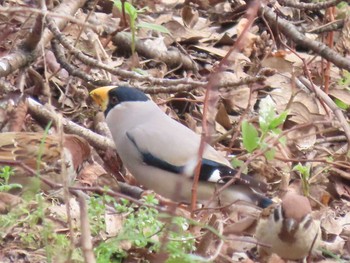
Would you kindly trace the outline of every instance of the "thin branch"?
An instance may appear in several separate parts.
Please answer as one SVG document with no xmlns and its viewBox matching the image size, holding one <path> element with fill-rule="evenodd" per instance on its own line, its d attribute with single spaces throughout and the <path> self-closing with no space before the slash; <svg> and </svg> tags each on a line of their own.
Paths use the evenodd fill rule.
<svg viewBox="0 0 350 263">
<path fill-rule="evenodd" d="M 305 86 L 310 90 L 315 92 L 316 95 L 320 97 L 333 112 L 339 121 L 342 127 L 347 138 L 348 146 L 348 150 L 350 146 L 350 127 L 342 111 L 327 94 L 314 84 L 313 84 L 308 80 L 304 77 L 302 75 L 299 79 L 301 83 L 296 83 L 300 85 L 302 83 Z M 314 89 L 311 87 L 315 87 Z"/>
<path fill-rule="evenodd" d="M 36 45 L 36 49 L 31 52 L 27 52 L 24 50 L 19 49 L 1 58 L 0 59 L 0 76 L 4 77 L 8 75 L 18 69 L 27 66 L 29 62 L 40 56 L 42 53 L 42 46 L 46 46 L 47 42 L 48 44 L 52 38 L 52 35 L 49 30 L 45 29 L 40 42 Z M 78 9 L 82 7 L 85 4 L 86 0 L 79 0 L 75 1 L 65 0 L 58 7 L 54 12 L 57 14 L 65 14 L 65 16 L 74 15 Z M 63 28 L 67 23 L 67 19 L 61 18 L 56 18 L 55 21 L 59 28 Z M 40 14 L 43 11 L 39 10 Z"/>
<path fill-rule="evenodd" d="M 89 221 L 88 216 L 88 209 L 86 201 L 84 194 L 80 191 L 78 190 L 74 190 L 70 189 L 70 190 L 77 198 L 79 204 L 80 210 L 81 235 L 80 244 L 81 242 L 81 247 L 85 261 L 85 262 L 90 263 L 95 263 L 96 261 L 93 251 L 93 248 L 92 239 Z"/>
<path fill-rule="evenodd" d="M 309 3 L 299 2 L 292 0 L 278 0 L 278 1 L 281 5 L 296 8 L 302 10 L 318 11 L 318 10 L 336 6 L 338 4 L 344 0 L 331 0 L 323 2 Z"/>
<path fill-rule="evenodd" d="M 62 118 L 62 122 L 64 129 L 67 133 L 77 134 L 86 139 L 94 148 L 106 150 L 108 148 L 115 149 L 115 145 L 112 140 L 97 134 L 88 129 L 85 128 L 75 123 L 64 118 Z M 53 111 L 30 98 L 28 98 L 28 104 L 29 112 L 36 118 L 43 119 L 47 121 L 54 120 L 58 118 L 57 114 Z"/>
<path fill-rule="evenodd" d="M 303 34 L 291 23 L 283 18 L 277 17 L 276 13 L 274 13 L 272 9 L 266 6 L 262 6 L 260 10 L 261 15 L 265 17 L 270 24 L 275 24 L 282 33 L 291 40 L 297 44 L 309 49 L 313 51 L 325 59 L 331 62 L 335 65 L 346 70 L 350 71 L 350 60 L 342 56 L 338 53 L 330 48 L 326 45 L 322 43 L 308 38 Z"/>
</svg>

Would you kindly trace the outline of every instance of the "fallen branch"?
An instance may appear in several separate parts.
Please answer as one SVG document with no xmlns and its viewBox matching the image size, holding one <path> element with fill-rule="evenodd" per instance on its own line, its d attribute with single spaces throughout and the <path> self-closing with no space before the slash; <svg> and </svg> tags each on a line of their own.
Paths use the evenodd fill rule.
<svg viewBox="0 0 350 263">
<path fill-rule="evenodd" d="M 88 129 L 85 128 L 73 122 L 66 119 L 67 118 L 62 118 L 62 121 L 65 132 L 75 134 L 80 136 L 84 138 L 94 147 L 98 149 L 105 150 L 109 148 L 115 149 L 115 145 L 112 140 L 97 134 Z M 45 121 L 56 120 L 58 119 L 58 115 L 52 110 L 42 105 L 30 98 L 28 98 L 28 107 L 30 114 L 39 119 L 44 119 Z"/>
<path fill-rule="evenodd" d="M 279 31 L 283 33 L 287 38 L 291 40 L 295 43 L 306 48 L 311 50 L 325 59 L 331 62 L 335 65 L 346 70 L 350 71 L 350 60 L 342 56 L 338 53 L 330 48 L 326 45 L 320 42 L 312 40 L 313 39 L 308 38 L 297 29 L 291 22 L 279 17 L 274 13 L 272 9 L 266 6 L 262 6 L 264 7 L 260 7 L 260 15 L 266 18 L 267 21 L 277 27 Z"/>
<path fill-rule="evenodd" d="M 314 2 L 309 3 L 299 2 L 292 0 L 280 0 L 278 1 L 281 5 L 296 8 L 302 10 L 306 10 L 317 11 L 321 9 L 324 9 L 335 6 L 344 0 L 331 0 L 323 2 L 318 2 L 312 3 Z"/>
<path fill-rule="evenodd" d="M 145 43 L 138 39 L 135 44 L 135 46 L 137 53 L 147 58 L 156 59 L 165 63 L 168 67 L 172 68 L 176 68 L 180 66 L 186 70 L 197 70 L 197 66 L 190 58 L 190 57 L 182 53 L 177 50 L 173 50 L 161 51 L 153 46 L 145 44 Z M 126 32 L 121 32 L 116 34 L 113 39 L 113 43 L 121 50 L 129 50 L 132 43 L 131 34 Z"/>
<path fill-rule="evenodd" d="M 18 49 L 11 53 L 1 58 L 0 59 L 0 76 L 6 76 L 18 69 L 25 67 L 28 63 L 41 55 L 44 48 L 50 41 L 52 39 L 52 35 L 49 30 L 45 29 L 42 37 L 40 42 L 36 46 L 35 50 L 30 51 L 23 49 Z M 86 3 L 86 0 L 79 0 L 75 1 L 65 0 L 54 10 L 55 13 L 60 14 L 69 15 L 73 16 L 77 11 L 80 8 Z M 67 24 L 67 19 L 63 18 L 54 18 L 55 22 L 59 28 L 63 28 Z"/>
</svg>

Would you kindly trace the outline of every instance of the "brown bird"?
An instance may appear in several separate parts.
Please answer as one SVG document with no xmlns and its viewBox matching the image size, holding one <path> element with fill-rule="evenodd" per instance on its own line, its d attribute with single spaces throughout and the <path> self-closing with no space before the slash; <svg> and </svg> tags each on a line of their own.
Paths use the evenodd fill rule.
<svg viewBox="0 0 350 263">
<path fill-rule="evenodd" d="M 124 164 L 135 177 L 139 183 L 163 196 L 179 202 L 190 202 L 192 190 L 192 181 L 198 158 L 198 152 L 200 141 L 200 136 L 188 128 L 169 117 L 151 100 L 142 92 L 134 88 L 123 86 L 117 87 L 104 87 L 93 90 L 90 95 L 101 107 L 105 114 L 107 124 L 112 134 L 118 153 Z M 199 185 L 197 192 L 198 200 L 203 201 L 209 200 L 214 194 L 218 182 L 225 176 L 233 176 L 237 173 L 231 166 L 230 162 L 209 145 L 206 145 L 202 160 Z M 249 184 L 253 182 L 250 176 L 243 175 L 244 180 L 248 184 L 238 184 L 232 185 L 220 194 L 220 201 L 226 205 L 239 200 L 251 202 L 263 207 L 271 204 L 271 200 L 251 189 Z M 259 181 L 256 185 L 261 186 L 266 184 Z"/>
<path fill-rule="evenodd" d="M 311 218 L 311 206 L 308 198 L 292 193 L 287 193 L 283 198 L 281 204 L 275 204 L 263 210 L 259 219 L 255 235 L 259 243 L 261 243 L 259 250 L 260 255 L 264 256 L 268 254 L 275 253 L 284 259 L 297 260 L 305 257 L 319 246 L 321 237 L 320 222 Z"/>
<path fill-rule="evenodd" d="M 71 135 L 65 134 L 63 137 L 62 150 L 61 148 L 61 137 L 57 135 L 45 135 L 44 133 L 22 132 L 6 132 L 0 134 L 0 164 L 7 164 L 12 167 L 14 167 L 13 172 L 14 175 L 10 177 L 10 183 L 20 183 L 24 188 L 29 187 L 35 176 L 34 172 L 54 183 L 62 184 L 64 179 L 69 183 L 73 182 L 77 174 L 76 172 L 81 164 L 90 157 L 90 148 L 87 142 L 82 138 L 76 135 Z M 66 174 L 61 174 L 61 152 L 63 151 L 67 170 Z M 41 184 L 43 190 L 49 190 L 49 187 L 45 184 Z"/>
</svg>

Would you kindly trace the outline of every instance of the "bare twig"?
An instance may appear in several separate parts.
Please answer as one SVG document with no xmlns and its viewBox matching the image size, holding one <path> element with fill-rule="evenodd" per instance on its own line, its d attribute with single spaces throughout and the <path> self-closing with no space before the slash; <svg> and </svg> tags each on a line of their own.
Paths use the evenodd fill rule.
<svg viewBox="0 0 350 263">
<path fill-rule="evenodd" d="M 88 129 L 84 128 L 73 122 L 63 118 L 62 122 L 64 129 L 67 133 L 71 133 L 79 135 L 84 138 L 94 147 L 98 149 L 105 149 L 110 148 L 115 149 L 115 145 L 113 141 L 107 138 L 97 134 Z M 59 117 L 54 112 L 49 110 L 49 109 L 30 98 L 28 98 L 28 105 L 29 111 L 34 117 L 48 121 L 51 120 L 55 120 Z"/>
<path fill-rule="evenodd" d="M 338 53 L 322 43 L 308 38 L 297 29 L 293 24 L 286 20 L 282 18 L 277 17 L 273 10 L 266 6 L 262 6 L 260 10 L 261 15 L 265 17 L 270 24 L 275 24 L 282 33 L 297 44 L 309 49 L 313 51 L 325 59 L 331 62 L 340 68 L 346 69 L 346 70 L 350 71 L 350 61 L 346 58 L 342 56 Z"/>
<path fill-rule="evenodd" d="M 90 228 L 88 216 L 88 210 L 85 198 L 82 192 L 78 190 L 71 190 L 73 189 L 69 190 L 76 196 L 79 204 L 80 210 L 81 235 L 81 246 L 85 261 L 85 262 L 89 263 L 93 263 L 96 262 L 95 255 L 94 257 L 92 239 Z"/>
<path fill-rule="evenodd" d="M 278 2 L 282 5 L 291 7 L 303 10 L 308 10 L 317 11 L 321 9 L 325 9 L 327 8 L 336 6 L 339 3 L 343 1 L 344 0 L 331 0 L 323 2 L 309 3 L 299 2 L 292 0 L 279 0 Z"/>
<path fill-rule="evenodd" d="M 342 111 L 327 94 L 314 84 L 312 85 L 310 81 L 305 78 L 306 77 L 301 76 L 299 79 L 302 84 L 306 86 L 310 90 L 315 92 L 317 96 L 319 96 L 333 112 L 339 121 L 342 127 L 347 138 L 348 144 L 348 148 L 349 150 L 350 140 L 350 127 L 344 116 L 343 112 Z M 314 90 L 312 86 L 316 88 Z"/>
<path fill-rule="evenodd" d="M 202 158 L 204 152 L 207 139 L 209 135 L 209 129 L 207 121 L 209 107 L 213 107 L 216 105 L 213 105 L 218 98 L 213 98 L 210 94 L 214 87 L 217 88 L 218 79 L 217 77 L 220 72 L 224 71 L 227 64 L 228 64 L 230 55 L 235 51 L 240 50 L 243 46 L 248 32 L 251 27 L 256 16 L 257 16 L 259 5 L 258 1 L 253 1 L 250 6 L 247 10 L 247 22 L 241 33 L 235 43 L 230 49 L 225 56 L 220 62 L 218 66 L 214 70 L 212 74 L 210 74 L 206 87 L 206 91 L 204 100 L 204 104 L 202 122 L 202 126 L 203 130 L 200 144 L 198 152 L 198 162 L 194 174 L 192 189 L 191 210 L 192 216 L 194 211 L 197 200 L 197 190 L 200 173 Z"/>
<path fill-rule="evenodd" d="M 166 64 L 171 68 L 177 67 L 180 65 L 187 70 L 195 70 L 197 66 L 193 62 L 190 58 L 177 50 L 161 51 L 158 49 L 146 44 L 140 40 L 137 40 L 135 44 L 136 51 L 140 54 L 148 58 L 158 59 Z M 131 34 L 126 32 L 120 32 L 114 36 L 113 41 L 118 47 L 118 48 L 126 50 L 131 46 Z"/>
<path fill-rule="evenodd" d="M 154 87 L 145 89 L 144 87 L 137 87 L 150 94 L 161 93 L 173 93 L 181 91 L 189 91 L 199 87 L 203 87 L 208 84 L 206 81 L 196 81 L 189 78 L 174 79 L 160 78 L 156 78 L 149 76 L 140 75 L 136 73 L 118 68 L 111 67 L 95 59 L 85 55 L 78 49 L 73 46 L 61 33 L 52 19 L 47 19 L 48 27 L 55 36 L 55 41 L 52 42 L 59 52 L 57 45 L 57 40 L 73 55 L 87 65 L 93 67 L 102 69 L 126 79 L 134 79 L 142 82 L 146 81 L 154 85 L 159 85 L 159 87 Z M 59 54 L 57 58 L 63 67 L 72 75 L 77 76 L 95 85 L 116 85 L 120 83 L 113 83 L 107 80 L 96 80 L 87 74 L 74 67 L 67 62 L 62 52 L 56 53 Z M 235 82 L 229 82 L 218 87 L 222 88 L 232 88 L 251 83 L 261 83 L 265 80 L 265 76 L 257 76 L 255 77 L 248 77 Z M 170 86 L 176 86 L 174 87 L 168 87 Z"/>
<path fill-rule="evenodd" d="M 37 47 L 34 51 L 29 53 L 24 50 L 19 49 L 1 58 L 0 59 L 0 76 L 6 76 L 18 69 L 26 66 L 31 61 L 35 58 L 41 55 L 42 48 L 41 47 L 46 45 L 52 38 L 52 34 L 48 30 L 44 30 L 43 36 L 40 41 L 36 46 Z M 65 14 L 65 18 L 68 15 L 74 15 L 79 8 L 85 4 L 86 0 L 81 0 L 73 1 L 67 0 L 62 2 L 54 12 L 57 14 Z M 59 28 L 63 28 L 67 24 L 67 19 L 60 18 L 56 18 L 55 21 Z M 43 11 L 39 10 L 40 14 Z"/>
<path fill-rule="evenodd" d="M 8 14 L 15 13 L 22 13 L 20 14 L 27 13 L 31 13 L 41 15 L 44 17 L 50 17 L 63 19 L 64 21 L 68 21 L 75 24 L 91 28 L 95 31 L 98 31 L 97 26 L 93 25 L 89 23 L 83 22 L 81 20 L 77 19 L 72 15 L 55 11 L 44 11 L 40 9 L 28 7 L 29 6 L 23 7 L 17 7 L 13 6 L 9 7 L 4 7 L 0 6 L 0 13 L 4 14 L 5 13 L 10 13 Z"/>
</svg>

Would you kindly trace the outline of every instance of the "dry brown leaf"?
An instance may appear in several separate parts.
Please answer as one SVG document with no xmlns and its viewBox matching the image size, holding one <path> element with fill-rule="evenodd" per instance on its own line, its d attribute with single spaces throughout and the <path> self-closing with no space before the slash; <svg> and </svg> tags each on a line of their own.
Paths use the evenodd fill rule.
<svg viewBox="0 0 350 263">
<path fill-rule="evenodd" d="M 229 90 L 226 94 L 222 94 L 223 102 L 227 111 L 229 115 L 233 112 L 240 112 L 248 107 L 249 103 L 249 100 L 250 88 L 246 87 L 240 87 L 240 88 Z M 257 94 L 253 93 L 251 97 L 250 105 L 251 109 L 254 105 L 257 99 Z"/>
<path fill-rule="evenodd" d="M 108 14 L 101 12 L 94 12 L 89 15 L 88 20 L 89 22 L 98 27 L 98 32 L 101 33 L 105 30 L 106 34 L 111 34 L 119 29 L 120 21 L 122 19 L 113 16 L 112 14 Z M 81 19 L 85 19 L 84 15 L 80 15 Z"/>
<path fill-rule="evenodd" d="M 291 107 L 290 106 L 289 113 L 290 117 L 289 120 L 294 122 L 298 124 L 302 124 L 310 122 L 312 119 L 312 115 L 308 108 L 301 102 L 294 102 Z"/>
<path fill-rule="evenodd" d="M 261 63 L 263 67 L 266 67 L 271 68 L 276 70 L 280 73 L 292 73 L 293 69 L 293 63 L 286 61 L 283 57 L 269 56 L 268 55 Z"/>
<path fill-rule="evenodd" d="M 340 100 L 348 105 L 350 105 L 350 93 L 348 89 L 344 87 L 336 87 L 338 88 L 330 89 L 328 94 Z"/>
<path fill-rule="evenodd" d="M 227 130 L 229 130 L 233 127 L 232 126 L 231 122 L 224 105 L 222 104 L 224 103 L 219 103 L 218 107 L 219 107 L 216 117 L 216 122 L 217 122 L 221 125 Z"/>
<path fill-rule="evenodd" d="M 242 110 L 247 108 L 249 101 L 250 88 L 245 86 L 239 86 L 241 87 L 230 89 L 223 90 L 225 89 L 220 90 L 224 105 L 225 105 L 227 113 L 229 114 L 233 111 L 234 112 L 238 112 Z M 243 78 L 247 76 L 247 74 L 239 70 L 234 73 L 228 72 L 221 72 L 218 76 L 218 81 L 220 85 L 226 85 L 229 83 L 233 83 L 237 82 Z M 253 93 L 251 97 L 250 106 L 253 107 L 255 103 L 257 98 L 257 94 Z"/>
<path fill-rule="evenodd" d="M 106 232 L 109 237 L 113 237 L 115 236 L 122 230 L 124 218 L 123 215 L 115 213 L 111 214 L 107 213 L 105 213 L 105 216 Z"/>
<path fill-rule="evenodd" d="M 314 127 L 303 127 L 305 128 L 300 128 L 296 130 L 294 130 L 288 133 L 287 136 L 289 142 L 294 142 L 298 150 L 301 151 L 309 150 L 315 145 L 316 139 L 316 128 Z"/>
<path fill-rule="evenodd" d="M 4 192 L 0 192 L 0 214 L 2 214 L 6 213 L 13 207 L 19 204 L 22 200 L 20 197 L 13 195 L 9 193 Z"/>
<path fill-rule="evenodd" d="M 332 172 L 335 172 L 338 176 L 335 175 L 331 178 L 336 192 L 341 198 L 348 199 L 349 201 L 350 195 L 350 187 L 349 183 L 348 183 L 350 179 L 342 179 L 339 177 L 345 178 L 345 175 L 346 173 L 349 178 L 349 174 L 346 172 L 341 171 L 340 169 L 336 169 L 332 168 Z"/>
<path fill-rule="evenodd" d="M 259 36 L 256 35 L 252 33 L 253 29 L 250 29 L 250 33 L 249 31 L 245 33 L 245 40 L 243 50 L 244 55 L 245 55 L 248 57 L 250 57 L 252 53 L 255 48 L 255 45 L 258 40 Z M 242 18 L 239 22 L 237 26 L 237 35 L 240 35 L 243 31 L 249 21 L 248 19 L 244 18 Z"/>
<path fill-rule="evenodd" d="M 98 181 L 99 177 L 104 175 L 107 174 L 107 173 L 104 168 L 100 165 L 94 162 L 95 163 L 84 165 L 83 169 L 79 172 L 78 179 L 82 184 L 90 186 L 97 185 L 98 185 Z M 109 184 L 104 184 L 107 185 Z"/>
<path fill-rule="evenodd" d="M 201 51 L 204 51 L 212 55 L 214 55 L 223 58 L 227 53 L 227 51 L 222 49 L 210 46 L 202 45 L 194 45 L 195 48 Z"/>
<path fill-rule="evenodd" d="M 227 1 L 220 1 L 214 0 L 214 2 L 221 2 L 217 4 L 212 8 L 212 12 L 216 14 L 220 14 L 220 15 L 228 13 L 232 13 L 232 5 Z"/>
<path fill-rule="evenodd" d="M 219 35 L 215 32 L 209 27 L 209 23 L 206 19 L 200 18 L 197 22 L 194 28 L 186 28 L 182 23 L 182 18 L 173 16 L 173 20 L 169 21 L 163 25 L 171 32 L 173 38 L 175 38 L 178 42 L 189 43 L 195 43 L 202 39 L 202 41 L 209 40 L 211 41 L 219 39 Z"/>
<path fill-rule="evenodd" d="M 323 105 L 320 102 L 320 101 L 315 95 L 308 92 L 305 92 L 301 91 L 296 94 L 295 97 L 293 101 L 302 103 L 308 110 L 311 114 L 313 114 L 312 118 L 316 121 L 317 117 L 321 120 L 320 115 L 326 115 L 326 112 Z"/>
<path fill-rule="evenodd" d="M 50 211 L 50 216 L 56 219 L 66 222 L 67 220 L 67 206 L 64 204 L 52 204 L 52 205 L 48 207 L 49 213 Z M 80 208 L 78 203 L 75 198 L 70 198 L 69 203 L 71 222 L 73 223 L 74 227 L 80 227 Z"/>
<path fill-rule="evenodd" d="M 74 170 L 77 170 L 80 165 L 86 160 L 90 157 L 91 153 L 90 145 L 88 143 L 85 139 L 79 136 L 75 135 L 68 135 L 68 134 L 64 136 L 64 140 L 63 144 L 64 148 L 68 149 L 72 157 L 73 166 Z"/>
<path fill-rule="evenodd" d="M 190 28 L 193 28 L 198 21 L 199 15 L 198 11 L 193 9 L 191 6 L 187 5 L 185 5 L 182 9 L 182 13 L 181 13 L 183 21 L 186 26 Z"/>
<path fill-rule="evenodd" d="M 338 51 L 344 55 L 349 55 L 350 51 L 350 18 L 347 16 L 344 21 L 344 23 L 343 28 L 341 32 L 341 36 L 336 43 L 335 47 L 337 51 Z"/>
<path fill-rule="evenodd" d="M 192 130 L 196 132 L 197 126 L 198 126 L 198 122 L 196 120 L 191 114 L 187 113 L 184 114 L 186 125 L 188 127 Z"/>
<path fill-rule="evenodd" d="M 61 81 L 66 81 L 66 80 L 69 76 L 68 72 L 64 69 L 61 66 L 57 61 L 55 56 L 52 51 L 48 50 L 46 50 L 45 53 L 45 59 L 47 64 L 48 70 L 48 71 L 52 73 L 56 73 L 54 82 L 56 83 L 60 83 L 59 80 Z M 63 82 L 62 82 L 60 86 L 61 86 L 65 83 Z"/>
<path fill-rule="evenodd" d="M 172 39 L 176 39 L 174 40 L 179 41 L 185 40 L 190 41 L 189 39 L 193 40 L 194 42 L 197 41 L 203 37 L 198 35 L 196 36 L 192 35 L 190 38 L 189 34 L 190 35 L 185 27 L 178 22 L 174 20 L 172 20 L 167 22 L 163 25 L 171 32 L 172 37 L 171 38 L 169 37 L 166 38 L 167 39 L 166 43 L 172 43 L 173 41 Z M 169 38 L 172 40 L 168 40 L 168 38 Z"/>
<path fill-rule="evenodd" d="M 22 129 L 24 125 L 24 123 L 28 110 L 27 100 L 25 100 L 21 99 L 18 103 L 16 107 L 16 109 L 13 113 L 9 121 L 9 130 L 12 132 L 20 132 Z"/>
</svg>

